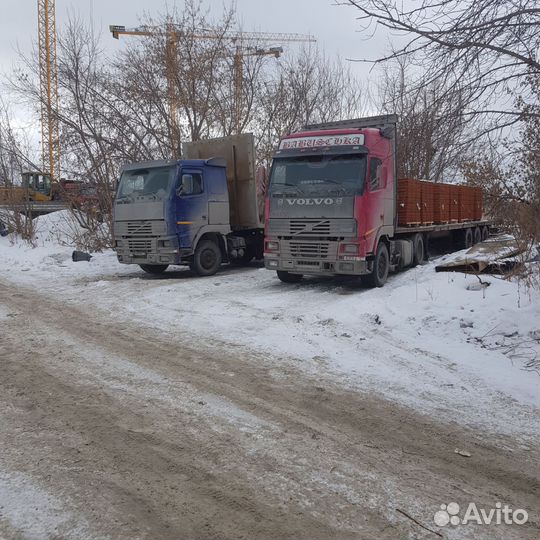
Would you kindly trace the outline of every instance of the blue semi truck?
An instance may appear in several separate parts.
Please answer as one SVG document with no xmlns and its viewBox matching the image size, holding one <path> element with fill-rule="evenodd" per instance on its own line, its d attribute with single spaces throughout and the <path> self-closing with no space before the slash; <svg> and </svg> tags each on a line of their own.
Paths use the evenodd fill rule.
<svg viewBox="0 0 540 540">
<path fill-rule="evenodd" d="M 186 143 L 183 149 L 184 159 L 139 162 L 123 166 L 114 203 L 114 244 L 119 262 L 126 264 L 138 264 L 146 273 L 157 274 L 164 272 L 170 265 L 188 265 L 197 275 L 206 276 L 215 274 L 223 262 L 244 266 L 253 259 L 263 257 L 264 232 L 259 213 L 255 175 L 253 134 L 242 134 L 229 137 Z"/>
</svg>

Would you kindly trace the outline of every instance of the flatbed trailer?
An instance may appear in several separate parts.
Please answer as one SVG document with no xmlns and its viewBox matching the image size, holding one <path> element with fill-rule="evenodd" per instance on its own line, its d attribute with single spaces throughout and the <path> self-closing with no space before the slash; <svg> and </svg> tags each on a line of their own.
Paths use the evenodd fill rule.
<svg viewBox="0 0 540 540">
<path fill-rule="evenodd" d="M 395 227 L 395 236 L 402 235 L 408 235 L 412 233 L 425 233 L 434 232 L 453 231 L 462 230 L 466 228 L 482 227 L 486 226 L 490 227 L 492 224 L 491 220 L 484 219 L 480 220 L 463 222 L 423 225 L 401 226 Z"/>
</svg>

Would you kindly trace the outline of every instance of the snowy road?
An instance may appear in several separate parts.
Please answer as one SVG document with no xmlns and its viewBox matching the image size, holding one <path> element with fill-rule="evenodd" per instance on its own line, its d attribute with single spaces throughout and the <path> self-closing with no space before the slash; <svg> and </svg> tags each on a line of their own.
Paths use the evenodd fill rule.
<svg viewBox="0 0 540 540">
<path fill-rule="evenodd" d="M 353 390 L 294 366 L 273 366 L 261 354 L 239 345 L 216 354 L 216 347 L 181 332 L 176 336 L 115 317 L 109 312 L 40 294 L 37 288 L 0 282 L 1 358 L 0 536 L 8 538 L 282 538 L 431 538 L 435 536 L 401 514 L 398 508 L 448 538 L 462 537 L 457 528 L 440 529 L 433 524 L 433 515 L 441 503 L 475 501 L 479 506 L 492 507 L 495 500 L 528 510 L 536 524 L 538 491 L 535 453 L 530 445 L 515 444 L 509 436 L 485 434 L 420 414 L 368 392 Z M 467 524 L 467 533 L 479 538 L 535 538 L 537 525 L 484 527 Z M 453 453 L 455 448 L 467 449 L 473 456 L 466 458 Z"/>
<path fill-rule="evenodd" d="M 289 287 L 255 264 L 245 269 L 224 268 L 215 276 L 200 280 L 184 269 L 174 269 L 157 278 L 145 275 L 138 267 L 120 265 L 112 252 L 96 253 L 90 262 L 72 263 L 70 242 L 62 214 L 40 217 L 36 249 L 9 236 L 0 240 L 0 538 L 12 539 L 355 538 L 537 538 L 539 486 L 537 475 L 539 376 L 530 366 L 538 352 L 538 290 L 524 290 L 518 282 L 486 277 L 491 286 L 481 289 L 475 276 L 434 273 L 434 262 L 392 277 L 383 289 L 366 290 L 353 280 L 310 279 Z M 463 511 L 470 502 L 488 511 L 500 503 L 527 510 L 530 521 L 524 525 L 435 525 L 433 517 L 441 505 L 457 501 Z M 470 458 L 455 453 L 456 448 L 471 453 Z"/>
</svg>

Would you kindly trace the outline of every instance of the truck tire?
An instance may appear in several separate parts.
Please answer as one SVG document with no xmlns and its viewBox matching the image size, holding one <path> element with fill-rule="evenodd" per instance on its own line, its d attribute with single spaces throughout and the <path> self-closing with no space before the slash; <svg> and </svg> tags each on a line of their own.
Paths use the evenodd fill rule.
<svg viewBox="0 0 540 540">
<path fill-rule="evenodd" d="M 425 248 L 423 234 L 417 233 L 413 238 L 413 255 L 411 267 L 415 267 L 419 264 L 421 264 L 425 257 Z"/>
<path fill-rule="evenodd" d="M 489 237 L 489 228 L 488 226 L 484 226 L 483 228 L 482 226 L 482 241 L 486 241 Z"/>
<path fill-rule="evenodd" d="M 304 275 L 300 274 L 292 274 L 286 271 L 278 270 L 277 275 L 280 280 L 285 283 L 297 283 L 301 281 Z"/>
<path fill-rule="evenodd" d="M 384 242 L 380 242 L 378 246 L 375 258 L 373 262 L 373 268 L 370 274 L 362 276 L 362 282 L 370 288 L 381 287 L 386 283 L 390 267 L 389 254 L 387 246 Z"/>
<path fill-rule="evenodd" d="M 145 272 L 149 274 L 155 275 L 162 274 L 167 269 L 169 265 L 165 264 L 160 265 L 144 264 L 139 264 L 140 268 Z"/>
<path fill-rule="evenodd" d="M 463 231 L 463 248 L 468 250 L 471 246 L 472 248 L 474 238 L 473 237 L 473 232 L 471 228 L 468 228 Z"/>
<path fill-rule="evenodd" d="M 198 275 L 201 276 L 210 276 L 216 274 L 222 262 L 222 254 L 218 245 L 212 240 L 209 239 L 200 241 L 197 246 L 193 257 L 193 261 L 190 265 L 190 269 Z"/>
<path fill-rule="evenodd" d="M 473 233 L 473 243 L 476 244 L 480 243 L 482 240 L 482 233 L 480 228 L 479 227 L 475 227 Z"/>
</svg>

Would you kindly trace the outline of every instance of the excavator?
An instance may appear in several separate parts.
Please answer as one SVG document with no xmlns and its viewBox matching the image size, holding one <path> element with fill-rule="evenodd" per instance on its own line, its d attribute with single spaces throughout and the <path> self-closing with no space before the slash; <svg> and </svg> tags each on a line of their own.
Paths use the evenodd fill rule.
<svg viewBox="0 0 540 540">
<path fill-rule="evenodd" d="M 10 183 L 0 187 L 0 208 L 11 209 L 28 212 L 33 215 L 39 215 L 69 207 L 85 211 L 95 211 L 99 204 L 96 187 L 94 185 L 78 181 L 62 179 L 58 181 L 52 180 L 50 174 L 39 171 L 27 171 L 22 173 L 21 183 L 17 185 Z"/>
<path fill-rule="evenodd" d="M 30 171 L 22 173 L 22 189 L 28 193 L 28 199 L 37 202 L 41 202 L 50 201 L 56 198 L 56 191 L 52 182 L 50 174 L 41 172 L 31 172 Z"/>
<path fill-rule="evenodd" d="M 33 171 L 22 172 L 22 180 L 21 185 L 14 185 L 12 184 L 0 187 L 0 203 L 7 204 L 11 203 L 18 204 L 30 201 L 33 202 L 47 202 L 53 200 L 54 196 L 53 186 L 50 175 L 46 173 Z"/>
</svg>

